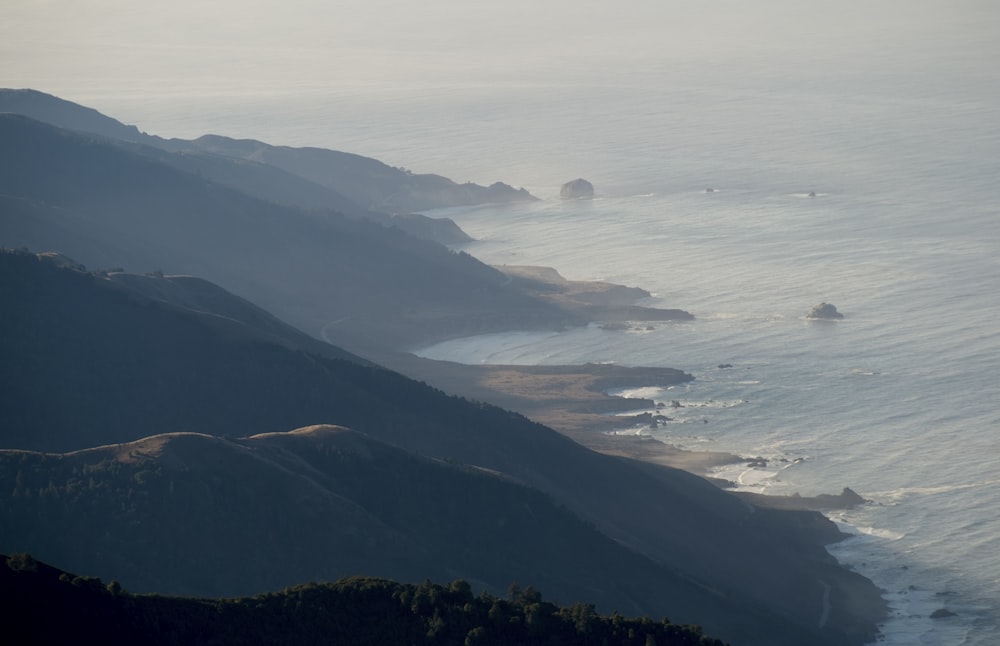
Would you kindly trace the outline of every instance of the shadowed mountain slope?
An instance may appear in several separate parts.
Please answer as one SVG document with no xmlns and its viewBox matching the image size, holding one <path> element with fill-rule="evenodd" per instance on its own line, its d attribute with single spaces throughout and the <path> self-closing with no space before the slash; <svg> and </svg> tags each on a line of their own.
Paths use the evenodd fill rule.
<svg viewBox="0 0 1000 646">
<path fill-rule="evenodd" d="M 137 127 L 124 124 L 93 109 L 32 89 L 0 89 L 0 113 L 20 114 L 61 128 L 98 135 L 119 140 L 150 145 L 162 145 L 166 140 L 140 131 Z"/>
<path fill-rule="evenodd" d="M 487 473 L 419 457 L 342 427 L 314 426 L 287 433 L 272 433 L 237 439 L 177 433 L 59 455 L 0 451 L 0 471 L 16 493 L 3 502 L 4 547 L 31 545 L 48 560 L 76 567 L 85 564 L 135 590 L 218 596 L 244 595 L 310 580 L 331 580 L 360 573 L 410 580 L 464 578 L 498 591 L 513 581 L 529 581 L 568 602 L 582 593 L 605 608 L 631 599 L 628 614 L 651 612 L 675 594 L 703 596 L 700 591 L 603 536 L 539 492 Z"/>
<path fill-rule="evenodd" d="M 713 618 L 727 633 L 757 629 L 743 609 L 614 542 L 541 493 L 489 473 L 419 457 L 342 427 L 321 426 L 235 439 L 180 433 L 65 454 L 0 451 L 0 483 L 14 493 L 0 502 L 4 550 L 30 544 L 43 559 L 71 569 L 86 566 L 134 591 L 219 597 L 247 595 L 313 580 L 332 580 L 361 573 L 407 581 L 465 579 L 478 588 L 498 593 L 515 581 L 541 589 L 564 604 L 586 599 L 606 612 L 616 608 L 627 616 L 656 614 L 698 620 Z M 756 623 L 766 622 L 768 614 L 759 608 Z"/>
<path fill-rule="evenodd" d="M 202 283 L 191 297 L 175 294 L 193 283 L 165 277 L 131 278 L 87 274 L 29 254 L 0 254 L 0 297 L 7 306 L 0 320 L 0 426 L 3 446 L 61 452 L 180 431 L 239 437 L 323 423 L 344 425 L 416 454 L 489 469 L 543 491 L 609 537 L 712 591 L 697 608 L 697 621 L 735 643 L 859 643 L 869 636 L 884 607 L 876 589 L 861 577 L 838 566 L 820 545 L 840 537 L 833 525 L 817 514 L 756 509 L 691 474 L 594 453 L 523 417 L 489 406 L 455 398 L 386 370 L 310 352 L 285 335 L 279 345 L 238 331 L 237 308 L 219 305 L 230 323 L 218 326 Z M 34 552 L 45 558 L 35 547 L 0 543 L 0 549 Z M 149 299 L 152 293 L 172 293 L 169 304 Z M 152 555 L 143 567 L 161 567 Z M 16 479 L 13 465 L 0 470 Z M 9 458 L 40 460 L 23 453 Z M 775 639 L 776 634 L 809 638 Z M 49 511 L 73 511 L 56 504 Z M 685 604 L 683 594 L 669 602 Z M 40 472 L 54 472 L 47 462 Z"/>
</svg>

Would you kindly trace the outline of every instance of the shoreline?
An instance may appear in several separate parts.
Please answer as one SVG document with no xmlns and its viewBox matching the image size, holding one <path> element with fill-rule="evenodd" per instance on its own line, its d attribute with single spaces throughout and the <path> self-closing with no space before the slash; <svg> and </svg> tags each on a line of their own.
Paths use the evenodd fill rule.
<svg viewBox="0 0 1000 646">
<path fill-rule="evenodd" d="M 652 476 L 666 475 L 662 467 L 679 470 L 704 479 L 754 510 L 752 525 L 771 527 L 778 539 L 803 559 L 799 564 L 805 577 L 815 576 L 816 588 L 804 587 L 799 592 L 820 595 L 815 617 L 818 626 L 835 625 L 849 631 L 866 633 L 865 644 L 875 640 L 890 617 L 886 591 L 875 584 L 872 579 L 834 557 L 828 548 L 850 537 L 827 514 L 867 502 L 847 487 L 838 494 L 776 496 L 728 489 L 729 482 L 711 476 L 712 471 L 723 466 L 742 463 L 749 465 L 757 460 L 732 453 L 681 449 L 643 434 L 612 434 L 607 431 L 622 429 L 622 418 L 610 414 L 634 408 L 637 400 L 607 394 L 611 371 L 624 379 L 624 386 L 635 385 L 627 380 L 654 377 L 688 380 L 692 377 L 674 369 L 636 368 L 598 364 L 575 366 L 472 365 L 421 358 L 411 354 L 397 354 L 390 357 L 371 357 L 380 364 L 454 395 L 498 405 L 544 425 L 596 452 L 636 461 L 639 470 Z M 795 586 L 807 586 L 801 580 Z"/>
<path fill-rule="evenodd" d="M 833 625 L 867 641 L 875 639 L 889 612 L 883 589 L 832 556 L 827 548 L 849 537 L 824 512 L 848 508 L 865 501 L 852 491 L 814 496 L 773 496 L 729 490 L 734 483 L 712 476 L 719 469 L 740 463 L 752 467 L 761 459 L 720 451 L 688 450 L 669 445 L 641 432 L 642 427 L 658 424 L 657 402 L 611 394 L 642 387 L 666 388 L 694 380 L 694 375 L 673 368 L 629 367 L 614 364 L 552 365 L 507 365 L 467 364 L 421 357 L 413 352 L 385 350 L 362 354 L 367 359 L 457 397 L 488 403 L 521 415 L 552 430 L 597 453 L 632 461 L 641 473 L 672 481 L 671 470 L 679 470 L 730 494 L 750 511 L 750 532 L 763 530 L 794 553 L 786 557 L 798 563 L 799 573 L 784 572 L 780 575 L 803 594 L 820 601 L 813 619 L 822 627 Z M 500 268 L 514 281 L 525 281 L 539 290 L 536 295 L 589 324 L 632 327 L 681 311 L 686 319 L 695 318 L 682 310 L 655 310 L 634 305 L 646 292 L 612 284 L 566 281 L 554 269 L 532 268 Z M 807 608 L 810 603 L 785 596 L 785 602 Z M 650 555 L 657 559 L 657 547 L 650 545 Z M 442 341 L 433 339 L 418 348 Z M 449 335 L 454 339 L 473 335 Z"/>
<path fill-rule="evenodd" d="M 733 482 L 713 475 L 718 468 L 740 464 L 752 466 L 761 458 L 744 456 L 732 452 L 683 449 L 641 433 L 642 427 L 656 422 L 650 413 L 627 415 L 628 410 L 656 408 L 656 402 L 608 394 L 609 390 L 646 386 L 665 387 L 691 381 L 694 376 L 673 368 L 627 367 L 609 364 L 557 365 L 529 365 L 469 364 L 425 358 L 409 353 L 387 353 L 368 357 L 377 363 L 453 395 L 484 402 L 518 413 L 559 433 L 596 452 L 682 470 L 701 477 L 757 507 L 799 511 L 829 511 L 846 509 L 867 502 L 848 487 L 839 493 L 823 493 L 813 496 L 763 494 L 735 489 Z"/>
<path fill-rule="evenodd" d="M 550 428 L 597 452 L 684 470 L 739 494 L 734 482 L 712 475 L 718 468 L 743 463 L 752 466 L 761 459 L 727 452 L 683 449 L 638 432 L 643 425 L 657 425 L 657 415 L 648 412 L 629 415 L 628 411 L 658 409 L 655 401 L 609 394 L 615 390 L 646 387 L 667 387 L 692 381 L 696 378 L 680 369 L 637 366 L 627 367 L 614 364 L 538 365 L 466 364 L 420 357 L 415 351 L 379 352 L 365 355 L 377 363 L 455 395 L 492 404 L 520 414 Z M 506 275 L 508 283 L 523 292 L 592 324 L 621 328 L 668 320 L 694 321 L 695 317 L 685 310 L 644 307 L 636 303 L 651 295 L 645 289 L 601 281 L 581 281 L 564 278 L 555 268 L 535 265 L 502 265 L 493 267 Z M 845 509 L 860 503 L 852 498 L 840 498 L 843 494 L 821 494 L 812 498 L 796 495 L 782 496 L 752 494 L 767 499 L 769 507 L 802 510 Z M 450 335 L 450 339 L 435 339 L 429 344 L 461 338 L 465 335 Z M 629 433 L 625 426 L 630 425 L 637 432 Z M 529 327 L 513 331 L 531 332 Z"/>
</svg>

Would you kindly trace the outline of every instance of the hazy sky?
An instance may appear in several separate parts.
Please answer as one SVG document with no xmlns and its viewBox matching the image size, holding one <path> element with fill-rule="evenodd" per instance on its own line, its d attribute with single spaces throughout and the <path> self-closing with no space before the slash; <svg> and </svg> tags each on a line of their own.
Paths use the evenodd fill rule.
<svg viewBox="0 0 1000 646">
<path fill-rule="evenodd" d="M 56 93 L 70 89 L 163 88 L 166 83 L 184 92 L 231 88 L 249 78 L 282 86 L 314 83 L 318 77 L 352 86 L 389 81 L 426 83 L 514 81 L 558 72 L 569 62 L 591 61 L 593 74 L 610 73 L 635 61 L 683 63 L 708 59 L 785 55 L 821 61 L 854 50 L 874 55 L 920 41 L 956 38 L 987 44 L 1000 39 L 1000 4 L 990 0 L 842 0 L 684 1 L 638 0 L 620 3 L 579 0 L 508 0 L 490 5 L 464 0 L 426 0 L 416 3 L 384 0 L 294 1 L 249 0 L 214 2 L 175 0 L 170 3 L 139 3 L 129 0 L 1 0 L 0 5 L 0 85 L 29 86 Z"/>
<path fill-rule="evenodd" d="M 489 4 L 460 0 L 216 1 L 173 0 L 169 3 L 140 3 L 133 0 L 0 0 L 0 87 L 30 87 L 74 101 L 161 136 L 195 137 L 210 132 L 295 145 L 318 145 L 339 148 L 478 181 L 518 178 L 497 160 L 483 158 L 477 171 L 466 154 L 458 168 L 428 154 L 435 150 L 450 151 L 469 137 L 469 128 L 510 130 L 510 114 L 516 109 L 519 126 L 536 116 L 559 119 L 559 111 L 579 105 L 601 124 L 622 116 L 581 105 L 594 93 L 654 97 L 647 112 L 671 101 L 671 119 L 717 130 L 720 118 L 737 124 L 743 113 L 732 103 L 737 97 L 764 94 L 772 107 L 772 128 L 784 128 L 785 107 L 802 98 L 801 120 L 813 113 L 808 103 L 829 92 L 872 92 L 892 100 L 902 88 L 914 97 L 942 97 L 991 106 L 1000 83 L 1000 0 L 715 0 L 510 0 Z M 708 86 L 708 104 L 686 101 L 691 83 Z M 521 158 L 539 132 L 527 129 L 520 148 L 510 142 Z M 625 119 L 651 119 L 650 114 L 629 114 Z M 548 142 L 551 149 L 566 145 L 566 140 Z"/>
</svg>

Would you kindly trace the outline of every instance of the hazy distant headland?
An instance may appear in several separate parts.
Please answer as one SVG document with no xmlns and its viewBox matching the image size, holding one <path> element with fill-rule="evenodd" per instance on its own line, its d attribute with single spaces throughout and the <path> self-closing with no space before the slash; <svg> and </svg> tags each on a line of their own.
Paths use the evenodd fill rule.
<svg viewBox="0 0 1000 646">
<path fill-rule="evenodd" d="M 490 202 L 535 200 L 530 194 L 498 182 L 488 187 L 455 183 L 436 175 L 417 175 L 361 156 L 313 148 L 295 149 L 208 135 L 193 141 L 163 140 L 72 103 L 30 90 L 0 90 L 0 111 L 18 110 L 30 117 L 3 116 L 5 177 L 0 180 L 7 205 L 1 245 L 60 251 L 90 267 L 120 267 L 139 272 L 159 270 L 208 278 L 259 304 L 312 335 L 355 349 L 403 348 L 459 336 L 518 329 L 555 329 L 596 320 L 658 320 L 691 316 L 681 311 L 636 308 L 620 297 L 613 303 L 591 302 L 586 294 L 557 293 L 565 286 L 510 275 L 435 244 L 469 239 L 453 222 L 412 214 L 410 210 Z"/>
<path fill-rule="evenodd" d="M 491 591 L 528 578 L 565 602 L 586 596 L 607 610 L 673 616 L 737 644 L 860 644 L 873 638 L 886 609 L 877 587 L 836 563 L 823 547 L 843 535 L 819 513 L 753 505 L 685 471 L 593 451 L 520 414 L 447 393 L 383 367 L 372 358 L 394 358 L 419 374 L 426 365 L 398 350 L 456 336 L 499 331 L 691 318 L 685 311 L 635 307 L 645 293 L 639 288 L 568 280 L 550 268 L 492 267 L 440 243 L 458 227 L 376 209 L 381 205 L 455 204 L 533 198 L 502 183 L 481 188 L 403 171 L 354 155 L 208 137 L 186 142 L 151 137 L 84 108 L 35 92 L 1 91 L 0 103 L 23 111 L 0 115 L 0 245 L 18 250 L 0 253 L 0 291 L 7 315 L 0 318 L 0 438 L 3 486 L 0 550 L 33 553 L 62 567 L 112 578 L 141 589 L 212 595 L 244 594 L 356 571 L 408 580 L 462 578 Z M 682 382 L 691 376 L 668 368 L 649 371 L 586 367 L 485 373 L 494 380 L 561 379 L 590 392 L 632 379 Z M 476 392 L 504 391 L 485 380 Z"/>
<path fill-rule="evenodd" d="M 351 213 L 361 208 L 366 215 L 411 213 L 434 209 L 490 203 L 533 201 L 537 199 L 524 189 L 516 189 L 500 181 L 484 187 L 470 182 L 459 184 L 439 175 L 413 172 L 404 168 L 391 167 L 377 160 L 350 153 L 318 148 L 297 148 L 273 145 L 250 139 L 238 139 L 208 134 L 193 140 L 167 139 L 145 133 L 89 108 L 31 89 L 0 89 L 0 112 L 19 114 L 65 129 L 183 154 L 187 162 L 195 162 L 194 169 L 214 181 L 279 202 L 319 208 L 335 208 Z M 212 166 L 213 158 L 244 161 L 240 166 L 257 165 L 267 167 L 268 173 L 247 177 L 224 165 Z M 248 179 L 266 182 L 258 186 Z M 157 157 L 162 161 L 177 158 Z"/>
</svg>

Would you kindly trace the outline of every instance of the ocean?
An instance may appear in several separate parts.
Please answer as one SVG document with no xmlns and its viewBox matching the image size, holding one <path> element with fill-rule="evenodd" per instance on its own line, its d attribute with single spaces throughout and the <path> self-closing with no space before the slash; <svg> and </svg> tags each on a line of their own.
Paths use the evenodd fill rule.
<svg viewBox="0 0 1000 646">
<path fill-rule="evenodd" d="M 673 419 L 654 431 L 620 426 L 621 433 L 642 432 L 683 448 L 730 451 L 767 460 L 768 467 L 733 466 L 718 473 L 749 490 L 773 494 L 817 495 L 850 487 L 872 502 L 852 511 L 831 514 L 853 536 L 830 551 L 884 588 L 893 607 L 885 644 L 988 644 L 998 636 L 996 592 L 1000 587 L 1000 517 L 996 460 L 1000 422 L 990 371 L 1000 357 L 1000 337 L 990 285 L 1000 285 L 999 237 L 987 214 L 964 221 L 950 214 L 897 212 L 898 224 L 880 201 L 849 192 L 779 192 L 788 187 L 767 186 L 758 191 L 730 189 L 601 197 L 590 203 L 547 201 L 540 204 L 449 213 L 477 241 L 462 248 L 494 264 L 552 264 L 570 278 L 611 280 L 647 288 L 655 295 L 645 304 L 686 308 L 697 316 L 695 322 L 638 324 L 625 331 L 593 325 L 558 333 L 497 334 L 451 341 L 420 351 L 425 356 L 469 363 L 577 363 L 589 361 L 677 367 L 693 373 L 695 382 L 667 389 L 641 388 L 619 393 L 683 405 L 666 413 Z M 806 320 L 809 307 L 822 301 L 834 303 L 846 318 L 836 321 Z M 936 621 L 929 614 L 944 607 L 958 616 Z"/>
<path fill-rule="evenodd" d="M 688 310 L 695 320 L 607 329 L 597 325 L 557 332 L 524 332 L 459 339 L 419 350 L 425 356 L 471 363 L 549 364 L 594 362 L 675 367 L 693 373 L 695 381 L 666 390 L 640 388 L 620 394 L 682 404 L 656 431 L 620 425 L 619 433 L 645 432 L 683 448 L 728 451 L 766 459 L 767 467 L 731 467 L 718 474 L 749 490 L 773 494 L 837 493 L 846 485 L 871 502 L 830 516 L 853 536 L 829 550 L 884 589 L 892 607 L 881 644 L 986 645 L 1000 641 L 1000 390 L 991 376 L 1000 359 L 1000 38 L 1000 10 L 991 2 L 898 1 L 815 3 L 768 0 L 765 11 L 730 1 L 703 4 L 637 2 L 626 10 L 594 3 L 515 3 L 457 36 L 442 37 L 442 14 L 387 14 L 346 3 L 386 33 L 365 45 L 365 32 L 335 31 L 351 48 L 307 38 L 283 49 L 265 48 L 267 60 L 254 67 L 252 47 L 223 38 L 208 46 L 150 44 L 148 54 L 133 36 L 131 49 L 110 37 L 79 52 L 72 41 L 44 50 L 34 44 L 51 25 L 10 33 L 0 53 L 33 52 L 16 71 L 0 65 L 10 87 L 33 87 L 87 105 L 153 134 L 191 138 L 208 132 L 294 146 L 320 146 L 375 157 L 391 165 L 486 184 L 499 180 L 526 188 L 542 200 L 536 203 L 443 210 L 476 240 L 459 248 L 488 263 L 552 266 L 568 279 L 608 281 L 645 288 L 653 295 L 643 304 Z M 559 201 L 559 185 L 579 176 L 595 184 L 594 201 Z M 832 302 L 845 317 L 837 321 L 806 320 L 809 308 Z M 471 20 L 467 3 L 435 2 Z M 400 38 L 393 30 L 409 20 L 413 28 Z M 930 619 L 941 608 L 955 616 Z"/>
</svg>

